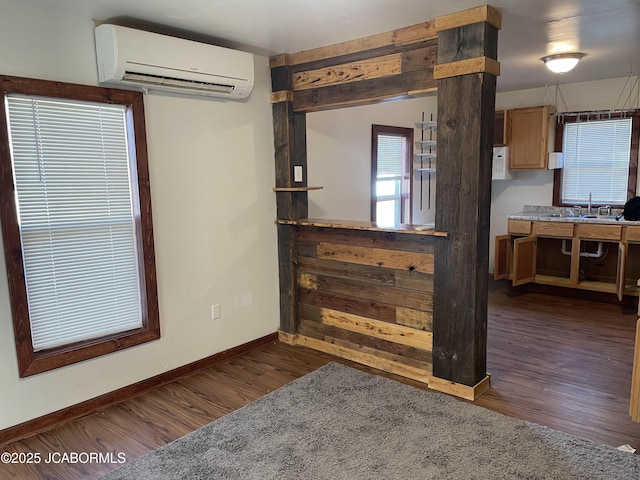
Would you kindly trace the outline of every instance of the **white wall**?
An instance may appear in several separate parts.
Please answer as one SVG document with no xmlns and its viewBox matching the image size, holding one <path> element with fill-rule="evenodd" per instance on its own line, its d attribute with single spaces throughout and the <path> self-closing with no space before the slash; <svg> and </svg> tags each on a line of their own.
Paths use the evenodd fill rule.
<svg viewBox="0 0 640 480">
<path fill-rule="evenodd" d="M 309 216 L 323 218 L 337 218 L 351 220 L 369 220 L 371 123 L 411 127 L 421 116 L 422 111 L 436 114 L 436 97 L 427 98 L 408 100 L 315 113 L 307 116 L 308 167 L 309 183 L 325 186 L 323 191 L 309 193 Z M 637 98 L 630 106 L 627 102 L 634 79 L 628 83 L 626 77 L 602 81 L 563 85 L 558 89 L 554 86 L 497 94 L 496 109 L 513 108 L 546 104 L 556 105 L 558 111 L 584 111 L 637 106 Z M 517 180 L 492 181 L 492 193 L 490 239 L 490 268 L 493 272 L 493 248 L 495 236 L 506 232 L 506 215 L 521 211 L 524 204 L 543 205 L 552 205 L 553 171 L 517 172 Z M 428 223 L 433 221 L 434 211 L 428 212 L 421 218 L 419 208 L 414 208 L 414 223 Z"/>
<path fill-rule="evenodd" d="M 432 113 L 435 120 L 437 112 L 437 98 L 434 96 L 312 113 L 307 116 L 308 184 L 323 186 L 323 190 L 309 192 L 309 216 L 313 218 L 354 220 L 370 221 L 371 179 L 371 125 L 376 124 L 412 128 L 422 119 L 422 112 L 428 120 Z M 427 207 L 427 183 L 426 176 L 423 182 L 423 203 L 420 209 L 420 176 L 414 176 L 413 223 L 434 223 L 435 213 L 435 175 L 432 180 L 431 199 L 431 211 Z M 420 140 L 420 130 L 414 129 L 414 140 Z"/>
<path fill-rule="evenodd" d="M 274 180 L 274 159 L 268 58 L 256 57 L 256 87 L 247 102 L 233 102 L 149 94 L 145 99 L 161 327 L 162 336 L 160 340 L 102 357 L 23 379 L 18 378 L 4 258 L 0 258 L 0 429 L 29 420 L 206 357 L 276 331 L 279 325 L 275 197 L 271 190 Z M 0 0 L 0 73 L 88 84 L 97 83 L 92 21 Z M 212 303 L 221 303 L 222 318 L 211 321 Z"/>
</svg>

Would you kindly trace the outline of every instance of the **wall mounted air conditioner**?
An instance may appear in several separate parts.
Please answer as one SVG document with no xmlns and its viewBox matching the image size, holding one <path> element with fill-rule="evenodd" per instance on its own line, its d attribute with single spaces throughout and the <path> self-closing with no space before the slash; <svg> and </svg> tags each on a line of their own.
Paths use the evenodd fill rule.
<svg viewBox="0 0 640 480">
<path fill-rule="evenodd" d="M 123 84 L 136 86 L 145 89 L 162 90 L 186 94 L 212 96 L 233 99 L 245 98 L 251 93 L 254 82 L 254 66 L 252 54 L 202 43 L 109 24 L 96 26 L 95 33 L 99 82 L 107 84 Z"/>
</svg>

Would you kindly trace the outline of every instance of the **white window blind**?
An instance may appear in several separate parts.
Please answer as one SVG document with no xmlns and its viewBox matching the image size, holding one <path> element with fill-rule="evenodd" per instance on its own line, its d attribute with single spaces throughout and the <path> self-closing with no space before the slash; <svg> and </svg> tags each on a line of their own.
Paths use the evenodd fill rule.
<svg viewBox="0 0 640 480">
<path fill-rule="evenodd" d="M 406 139 L 402 136 L 383 134 L 378 134 L 377 157 L 377 178 L 390 178 L 392 177 L 401 178 L 403 174 L 403 166 L 406 157 L 405 148 Z"/>
<path fill-rule="evenodd" d="M 10 94 L 5 99 L 9 120 L 10 141 L 33 346 L 38 351 L 142 327 L 141 300 L 126 127 L 126 110 L 125 106 Z"/>
<path fill-rule="evenodd" d="M 564 167 L 562 177 L 562 201 L 566 204 L 583 204 L 588 202 L 590 192 L 594 204 L 624 204 L 627 199 L 632 122 L 631 118 L 616 119 L 585 122 L 567 123 L 564 128 Z"/>
</svg>

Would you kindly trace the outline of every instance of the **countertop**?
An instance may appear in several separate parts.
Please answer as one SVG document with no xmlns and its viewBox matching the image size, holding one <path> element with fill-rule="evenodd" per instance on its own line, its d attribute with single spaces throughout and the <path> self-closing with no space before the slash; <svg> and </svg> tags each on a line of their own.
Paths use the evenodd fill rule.
<svg viewBox="0 0 640 480">
<path fill-rule="evenodd" d="M 621 209 L 614 209 L 611 215 L 596 216 L 592 218 L 583 216 L 569 216 L 567 208 L 560 207 L 538 206 L 531 206 L 525 205 L 523 211 L 507 215 L 507 219 L 537 221 L 560 222 L 602 224 L 627 225 L 640 225 L 640 221 L 630 221 L 622 219 L 616 220 L 617 214 L 621 213 Z"/>
<path fill-rule="evenodd" d="M 277 220 L 277 224 L 282 224 L 331 228 L 335 228 L 356 230 L 377 231 L 398 233 L 416 234 L 434 236 L 447 236 L 447 232 L 436 232 L 433 224 L 429 225 L 417 225 L 401 224 L 394 226 L 380 226 L 373 222 L 324 219 L 317 219 L 309 218 L 298 220 Z"/>
</svg>

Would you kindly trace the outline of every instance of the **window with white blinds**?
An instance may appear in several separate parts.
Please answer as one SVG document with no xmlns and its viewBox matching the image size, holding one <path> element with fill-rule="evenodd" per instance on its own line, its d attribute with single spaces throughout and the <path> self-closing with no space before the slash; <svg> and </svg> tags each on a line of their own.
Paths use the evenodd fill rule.
<svg viewBox="0 0 640 480">
<path fill-rule="evenodd" d="M 379 134 L 378 137 L 377 179 L 402 178 L 406 156 L 405 150 L 406 140 L 403 136 L 383 134 Z"/>
<path fill-rule="evenodd" d="M 9 93 L 5 98 L 5 108 L 7 112 L 20 238 L 22 243 L 23 258 L 33 350 L 39 351 L 142 327 L 141 287 L 132 191 L 132 176 L 127 139 L 126 106 Z"/>
<path fill-rule="evenodd" d="M 411 150 L 413 138 L 413 129 L 401 127 L 378 125 L 372 125 L 372 158 L 371 219 L 381 226 L 392 226 L 402 223 L 410 223 L 411 211 L 411 178 L 410 174 Z"/>
<path fill-rule="evenodd" d="M 599 205 L 609 204 L 614 205 L 623 205 L 627 199 L 632 128 L 632 118 L 615 119 L 570 123 L 565 124 L 563 138 L 564 166 L 562 173 L 562 204 L 584 204 L 588 202 L 590 193 L 592 202 Z"/>
</svg>

